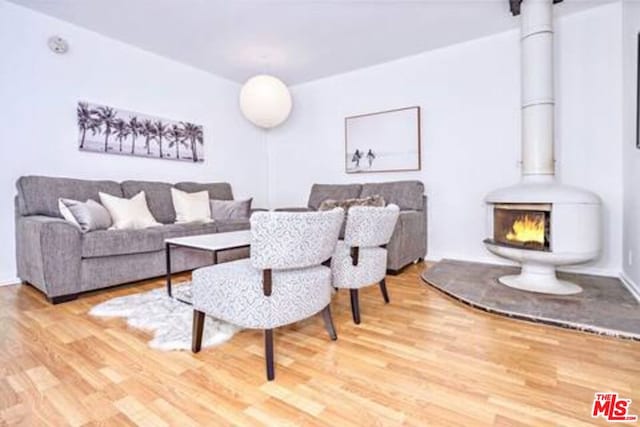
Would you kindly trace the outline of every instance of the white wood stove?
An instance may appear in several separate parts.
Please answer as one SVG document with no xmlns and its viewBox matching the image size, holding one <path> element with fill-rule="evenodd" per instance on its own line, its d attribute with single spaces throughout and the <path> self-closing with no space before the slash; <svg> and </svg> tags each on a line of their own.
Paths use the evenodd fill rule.
<svg viewBox="0 0 640 427">
<path fill-rule="evenodd" d="M 488 194 L 485 199 L 488 206 L 488 237 L 484 242 L 488 250 L 499 256 L 520 262 L 523 267 L 519 275 L 504 276 L 498 279 L 504 285 L 527 291 L 565 295 L 582 292 L 577 284 L 557 279 L 555 271 L 557 266 L 583 263 L 598 258 L 601 247 L 601 202 L 598 196 L 586 190 L 560 184 L 555 179 L 554 162 L 553 27 L 553 0 L 524 0 L 521 6 L 522 125 L 522 180 L 520 184 L 496 190 Z"/>
</svg>

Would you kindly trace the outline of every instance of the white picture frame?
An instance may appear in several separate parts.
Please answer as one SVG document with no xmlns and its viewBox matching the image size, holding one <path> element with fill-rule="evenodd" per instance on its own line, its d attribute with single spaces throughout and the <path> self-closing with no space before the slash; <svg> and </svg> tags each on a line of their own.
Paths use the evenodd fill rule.
<svg viewBox="0 0 640 427">
<path fill-rule="evenodd" d="M 351 116 L 345 118 L 345 172 L 349 174 L 360 173 L 415 171 L 421 170 L 421 112 L 419 106 L 408 107 Z"/>
</svg>

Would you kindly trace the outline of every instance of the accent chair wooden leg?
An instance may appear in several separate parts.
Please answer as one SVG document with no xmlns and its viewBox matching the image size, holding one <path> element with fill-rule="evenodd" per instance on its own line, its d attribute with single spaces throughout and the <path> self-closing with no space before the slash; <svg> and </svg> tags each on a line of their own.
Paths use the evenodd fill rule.
<svg viewBox="0 0 640 427">
<path fill-rule="evenodd" d="M 333 340 L 337 340 L 337 336 L 335 328 L 333 322 L 330 307 L 330 305 L 327 305 L 322 311 L 323 320 L 324 320 L 325 327 L 332 341 Z"/>
<path fill-rule="evenodd" d="M 265 356 L 267 377 L 268 381 L 272 381 L 275 377 L 274 366 L 274 356 L 273 329 L 267 329 L 264 331 L 265 341 Z"/>
<path fill-rule="evenodd" d="M 385 303 L 389 303 L 390 301 L 386 286 L 386 280 L 383 278 L 379 283 L 380 289 Z"/>
<path fill-rule="evenodd" d="M 195 309 L 193 313 L 192 338 L 192 353 L 198 353 L 201 349 L 202 340 L 204 325 L 205 317 L 205 313 L 201 312 Z"/>
<path fill-rule="evenodd" d="M 351 304 L 353 320 L 355 324 L 360 324 L 360 317 L 359 302 L 358 289 L 350 289 Z"/>
</svg>

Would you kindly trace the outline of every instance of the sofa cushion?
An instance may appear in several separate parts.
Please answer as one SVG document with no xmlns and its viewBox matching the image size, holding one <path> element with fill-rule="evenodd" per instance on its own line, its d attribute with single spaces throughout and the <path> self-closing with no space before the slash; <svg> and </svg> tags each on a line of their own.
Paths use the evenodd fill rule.
<svg viewBox="0 0 640 427">
<path fill-rule="evenodd" d="M 230 183 L 207 183 L 185 182 L 180 182 L 175 185 L 175 188 L 190 193 L 198 192 L 205 190 L 209 192 L 209 198 L 217 200 L 233 200 L 233 195 Z"/>
<path fill-rule="evenodd" d="M 171 191 L 172 185 L 168 183 L 131 180 L 121 182 L 123 193 L 126 198 L 131 198 L 141 191 L 145 192 L 147 203 L 152 214 L 156 221 L 166 224 L 174 223 L 176 219 L 176 215 L 171 196 Z"/>
<path fill-rule="evenodd" d="M 339 201 L 347 199 L 354 199 L 359 197 L 362 189 L 362 184 L 348 184 L 344 185 L 328 184 L 313 184 L 309 198 L 308 207 L 313 209 L 318 210 L 322 202 L 328 199 Z"/>
<path fill-rule="evenodd" d="M 164 248 L 164 239 L 162 234 L 157 231 L 165 226 L 136 230 L 102 230 L 90 232 L 83 235 L 82 246 L 82 258 L 89 258 L 116 255 L 120 255 L 158 251 Z"/>
<path fill-rule="evenodd" d="M 361 197 L 367 197 L 375 195 L 379 195 L 383 197 L 388 204 L 392 203 L 398 205 L 401 210 L 423 210 L 423 202 L 424 186 L 422 182 L 418 181 L 394 181 L 396 182 L 370 183 L 363 184 Z"/>
<path fill-rule="evenodd" d="M 196 235 L 217 233 L 217 226 L 215 222 L 204 223 L 198 222 L 186 223 L 170 224 L 156 229 L 158 233 L 162 235 L 163 240 L 169 238 L 183 237 Z"/>
<path fill-rule="evenodd" d="M 171 224 L 139 230 L 105 230 L 90 232 L 84 235 L 82 247 L 82 257 L 84 258 L 152 252 L 164 250 L 164 240 L 170 238 L 216 233 L 217 227 L 216 223 L 194 223 Z"/>
<path fill-rule="evenodd" d="M 229 220 L 220 220 L 216 221 L 217 229 L 218 232 L 227 232 L 232 231 L 245 230 L 250 229 L 250 223 L 249 219 L 231 219 Z"/>
<path fill-rule="evenodd" d="M 58 205 L 58 198 L 64 198 L 85 201 L 89 199 L 99 202 L 99 192 L 110 194 L 122 198 L 123 193 L 119 183 L 112 181 L 96 181 L 76 179 L 39 176 L 24 176 L 19 178 L 16 184 L 18 192 L 18 203 L 20 215 L 43 215 L 62 218 Z"/>
</svg>

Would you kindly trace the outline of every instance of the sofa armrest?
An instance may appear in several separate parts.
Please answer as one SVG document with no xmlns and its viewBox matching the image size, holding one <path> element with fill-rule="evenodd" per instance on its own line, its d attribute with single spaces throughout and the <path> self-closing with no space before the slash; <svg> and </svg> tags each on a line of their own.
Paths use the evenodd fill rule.
<svg viewBox="0 0 640 427">
<path fill-rule="evenodd" d="M 44 216 L 26 216 L 16 218 L 16 251 L 18 274 L 21 279 L 31 283 L 46 293 L 48 297 L 62 296 L 80 292 L 80 274 L 82 239 L 82 235 L 78 227 L 62 219 Z"/>
<path fill-rule="evenodd" d="M 285 208 L 280 208 L 274 209 L 274 211 L 279 212 L 314 212 L 314 210 L 308 207 L 283 207 Z"/>
<path fill-rule="evenodd" d="M 405 210 L 400 212 L 397 224 L 391 239 L 387 247 L 389 253 L 388 268 L 392 270 L 398 270 L 416 259 L 425 257 L 427 248 L 426 211 Z"/>
</svg>

